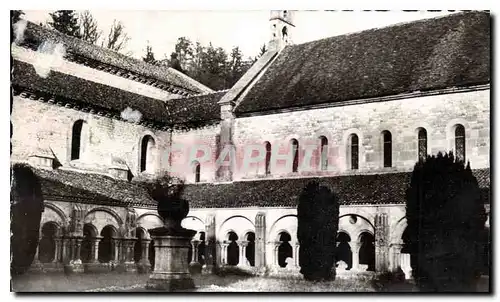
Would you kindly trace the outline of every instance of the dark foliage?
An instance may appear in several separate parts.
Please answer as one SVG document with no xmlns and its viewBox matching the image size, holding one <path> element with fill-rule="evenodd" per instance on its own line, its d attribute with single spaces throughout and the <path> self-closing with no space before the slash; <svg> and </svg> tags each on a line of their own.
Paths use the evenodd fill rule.
<svg viewBox="0 0 500 302">
<path fill-rule="evenodd" d="M 297 236 L 300 243 L 299 258 L 300 271 L 306 280 L 312 280 L 316 281 L 325 280 L 331 280 L 335 278 L 335 258 L 336 236 L 338 227 L 339 213 L 339 204 L 336 197 L 332 191 L 324 186 L 320 186 L 318 182 L 314 181 L 307 184 L 299 197 L 298 210 L 298 225 Z"/>
<path fill-rule="evenodd" d="M 143 184 L 151 198 L 157 201 L 157 210 L 159 215 L 163 218 L 166 223 L 169 222 L 172 224 L 166 226 L 176 229 L 180 229 L 182 219 L 186 217 L 189 211 L 189 205 L 187 200 L 181 198 L 184 187 L 183 181 L 165 174 L 150 181 L 145 181 Z"/>
<path fill-rule="evenodd" d="M 49 14 L 52 20 L 49 25 L 56 30 L 67 35 L 72 36 L 77 38 L 81 38 L 80 26 L 79 23 L 78 16 L 76 12 L 72 10 L 59 10 Z"/>
<path fill-rule="evenodd" d="M 38 242 L 41 216 L 44 208 L 41 186 L 38 178 L 28 164 L 15 164 L 12 169 L 11 200 L 11 263 L 11 274 L 22 274 L 28 269 L 33 260 Z"/>
<path fill-rule="evenodd" d="M 11 23 L 13 24 L 20 20 L 23 14 L 25 13 L 21 10 L 12 10 L 10 11 Z"/>
<path fill-rule="evenodd" d="M 415 166 L 407 193 L 406 215 L 408 224 L 408 234 L 407 243 L 411 256 L 411 263 L 414 277 L 421 291 L 474 291 L 481 264 L 480 250 L 482 245 L 477 236 L 484 231 L 485 215 L 484 205 L 480 199 L 480 191 L 477 180 L 472 173 L 469 163 L 465 168 L 464 163 L 455 158 L 452 153 L 444 155 L 440 153 L 436 156 L 429 156 L 424 160 L 419 161 Z"/>
</svg>

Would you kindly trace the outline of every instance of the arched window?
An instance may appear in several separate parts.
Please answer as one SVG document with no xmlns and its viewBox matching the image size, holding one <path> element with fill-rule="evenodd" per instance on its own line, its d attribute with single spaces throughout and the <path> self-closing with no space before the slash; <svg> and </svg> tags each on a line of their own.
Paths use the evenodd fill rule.
<svg viewBox="0 0 500 302">
<path fill-rule="evenodd" d="M 193 168 L 195 176 L 195 181 L 196 183 L 200 182 L 200 174 L 201 170 L 200 163 L 198 161 L 194 161 L 193 164 Z"/>
<path fill-rule="evenodd" d="M 293 159 L 292 172 L 298 172 L 299 158 L 299 144 L 297 140 L 296 139 L 292 139 L 291 141 L 291 145 L 293 154 Z"/>
<path fill-rule="evenodd" d="M 392 136 L 390 132 L 388 131 L 384 131 L 382 132 L 383 140 L 383 157 L 384 167 L 391 167 L 392 165 Z"/>
<path fill-rule="evenodd" d="M 328 164 L 328 140 L 325 136 L 321 136 L 320 139 L 320 147 L 321 145 L 320 154 L 320 167 L 321 171 L 323 171 L 327 170 Z"/>
<path fill-rule="evenodd" d="M 350 167 L 350 169 L 354 170 L 359 169 L 359 139 L 357 135 L 352 133 L 349 137 L 348 142 L 348 146 L 347 150 L 348 154 L 347 159 L 348 157 L 348 164 Z"/>
<path fill-rule="evenodd" d="M 153 138 L 149 135 L 145 135 L 141 142 L 141 150 L 140 167 L 140 171 L 142 172 L 146 171 L 147 172 L 154 172 L 154 154 L 155 142 Z"/>
<path fill-rule="evenodd" d="M 465 161 L 466 156 L 465 141 L 465 129 L 463 125 L 458 124 L 455 128 L 455 153 L 457 158 L 462 161 Z"/>
<path fill-rule="evenodd" d="M 418 158 L 421 159 L 425 159 L 427 155 L 427 132 L 425 128 L 420 128 L 418 132 Z"/>
<path fill-rule="evenodd" d="M 286 38 L 288 34 L 287 29 L 287 28 L 285 25 L 282 29 L 282 35 L 284 39 Z"/>
<path fill-rule="evenodd" d="M 265 142 L 266 155 L 265 160 L 265 174 L 268 175 L 271 173 L 270 166 L 271 157 L 272 153 L 271 154 L 272 148 L 271 150 L 271 145 L 269 142 Z"/>
<path fill-rule="evenodd" d="M 72 130 L 71 151 L 71 160 L 76 160 L 81 158 L 83 152 L 85 139 L 87 136 L 87 125 L 84 120 L 79 120 L 74 123 Z"/>
</svg>

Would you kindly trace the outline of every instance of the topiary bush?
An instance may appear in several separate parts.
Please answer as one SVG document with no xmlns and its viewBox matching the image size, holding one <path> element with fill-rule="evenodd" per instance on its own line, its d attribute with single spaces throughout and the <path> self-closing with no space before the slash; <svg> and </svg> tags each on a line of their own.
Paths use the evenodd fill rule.
<svg viewBox="0 0 500 302">
<path fill-rule="evenodd" d="M 300 245 L 299 254 L 299 264 L 301 268 L 300 272 L 306 280 L 318 281 L 325 280 L 331 280 L 335 278 L 335 259 L 336 237 L 338 228 L 339 212 L 339 205 L 336 197 L 332 191 L 324 186 L 320 186 L 318 182 L 314 181 L 306 185 L 299 197 L 298 207 L 297 211 L 298 225 L 297 234 Z"/>
<path fill-rule="evenodd" d="M 44 206 L 40 181 L 30 166 L 22 163 L 15 163 L 12 168 L 11 199 L 11 272 L 13 275 L 25 273 L 30 266 L 34 258 L 39 239 L 40 222 Z"/>
<path fill-rule="evenodd" d="M 484 206 L 480 201 L 480 191 L 477 180 L 473 175 L 469 163 L 465 167 L 463 162 L 454 157 L 452 153 L 444 155 L 440 153 L 436 156 L 428 156 L 416 163 L 406 195 L 406 214 L 408 226 L 407 247 L 411 255 L 411 264 L 415 280 L 420 291 L 474 291 L 480 267 L 480 249 L 481 245 L 478 235 L 484 230 L 485 216 Z"/>
</svg>

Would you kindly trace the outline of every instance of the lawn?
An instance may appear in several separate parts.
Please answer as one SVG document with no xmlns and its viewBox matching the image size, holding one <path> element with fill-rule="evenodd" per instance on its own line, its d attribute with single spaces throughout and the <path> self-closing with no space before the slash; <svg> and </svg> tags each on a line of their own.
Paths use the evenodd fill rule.
<svg viewBox="0 0 500 302">
<path fill-rule="evenodd" d="M 331 282 L 309 282 L 297 277 L 257 277 L 228 275 L 223 277 L 215 275 L 195 275 L 193 277 L 196 287 L 195 292 L 372 292 L 381 291 L 379 287 L 374 286 L 373 276 L 338 276 L 336 280 Z M 147 292 L 145 287 L 149 275 L 141 274 L 120 274 L 116 273 L 100 274 L 83 274 L 67 275 L 61 274 L 31 274 L 13 278 L 11 282 L 11 291 L 18 292 Z M 417 291 L 411 282 L 393 284 L 383 291 L 396 292 L 413 292 Z M 478 292 L 488 292 L 488 279 L 484 279 L 478 288 Z"/>
<path fill-rule="evenodd" d="M 370 278 L 348 278 L 344 279 L 340 278 L 333 282 L 312 283 L 298 278 L 282 278 L 235 276 L 230 275 L 223 277 L 215 275 L 194 275 L 194 279 L 196 287 L 193 291 L 208 292 L 329 292 L 356 291 L 371 292 L 375 291 L 370 282 Z M 13 278 L 11 282 L 11 290 L 15 292 L 105 292 L 136 291 L 143 292 L 149 275 L 111 273 L 107 274 L 83 274 L 67 275 L 62 274 L 31 274 Z"/>
</svg>

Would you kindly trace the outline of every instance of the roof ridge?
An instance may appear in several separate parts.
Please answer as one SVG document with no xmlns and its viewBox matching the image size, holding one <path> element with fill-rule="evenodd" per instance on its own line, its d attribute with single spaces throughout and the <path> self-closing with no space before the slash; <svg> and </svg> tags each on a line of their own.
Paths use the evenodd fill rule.
<svg viewBox="0 0 500 302">
<path fill-rule="evenodd" d="M 306 42 L 296 44 L 288 45 L 284 48 L 290 47 L 307 45 L 307 44 L 321 41 L 325 41 L 330 39 L 350 36 L 353 35 L 364 34 L 368 32 L 383 30 L 388 28 L 399 27 L 410 24 L 414 24 L 427 22 L 430 20 L 436 20 L 444 18 L 448 18 L 451 16 L 461 15 L 470 13 L 481 12 L 485 11 L 470 11 L 450 12 L 450 14 L 440 16 L 432 17 L 421 19 L 406 21 L 396 23 L 382 26 L 378 27 L 360 30 L 342 34 L 323 38 Z"/>
</svg>

